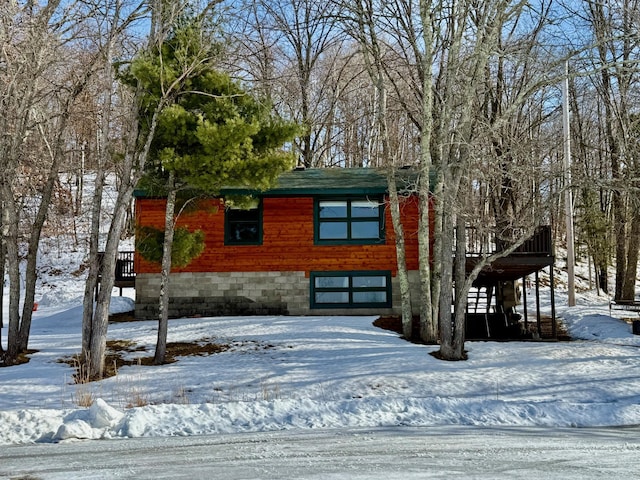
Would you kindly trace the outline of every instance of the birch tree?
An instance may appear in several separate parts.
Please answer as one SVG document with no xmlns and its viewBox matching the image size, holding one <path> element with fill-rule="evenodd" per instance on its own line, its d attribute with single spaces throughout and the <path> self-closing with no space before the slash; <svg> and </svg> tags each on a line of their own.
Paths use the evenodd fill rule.
<svg viewBox="0 0 640 480">
<path fill-rule="evenodd" d="M 541 208 L 536 204 L 538 197 L 525 182 L 521 185 L 515 185 L 512 174 L 506 177 L 501 152 L 495 149 L 496 140 L 512 142 L 514 137 L 503 129 L 513 120 L 513 112 L 522 111 L 522 105 L 534 94 L 555 79 L 541 74 L 525 79 L 525 84 L 515 90 L 506 110 L 499 113 L 499 118 L 487 122 L 483 112 L 484 99 L 489 98 L 489 88 L 485 80 L 487 72 L 514 53 L 500 43 L 505 30 L 509 28 L 523 39 L 522 30 L 514 29 L 524 12 L 531 13 L 524 2 L 494 1 L 481 2 L 458 2 L 454 4 L 440 4 L 441 9 L 431 10 L 432 18 L 438 19 L 434 32 L 442 36 L 444 48 L 436 54 L 438 72 L 435 80 L 434 115 L 435 122 L 430 143 L 436 180 L 433 187 L 435 203 L 435 232 L 434 271 L 439 271 L 442 285 L 438 300 L 439 306 L 438 317 L 440 345 L 438 356 L 448 360 L 464 359 L 464 322 L 467 297 L 473 282 L 483 268 L 501 256 L 506 256 L 531 235 L 540 220 Z M 469 201 L 470 194 L 490 176 L 511 195 L 520 189 L 526 196 L 515 215 L 507 215 L 504 210 L 495 212 L 493 221 L 504 220 L 502 225 L 493 224 L 494 231 L 504 243 L 498 253 L 482 256 L 469 273 L 465 269 L 466 249 L 465 228 L 479 212 Z M 534 173 L 539 163 L 517 162 L 520 179 L 528 164 Z M 545 9 L 541 9 L 540 20 L 544 24 Z M 518 159 L 524 159 L 524 152 L 520 152 Z M 510 235 L 501 234 L 506 227 Z M 497 63 L 492 59 L 494 55 L 498 58 Z M 455 297 L 453 289 L 449 285 L 455 285 Z"/>
<path fill-rule="evenodd" d="M 439 293 L 441 288 L 442 272 L 441 263 L 437 260 L 432 263 L 432 258 L 437 259 L 442 242 L 433 242 L 435 249 L 432 253 L 432 240 L 438 240 L 432 237 L 432 224 L 434 233 L 441 227 L 441 216 L 431 214 L 431 191 L 435 195 L 440 194 L 442 185 L 442 175 L 435 175 L 432 183 L 432 171 L 434 163 L 432 152 L 434 125 L 434 65 L 437 47 L 435 37 L 436 28 L 435 21 L 438 9 L 433 9 L 430 1 L 420 0 L 419 13 L 422 26 L 422 40 L 424 44 L 424 52 L 419 63 L 422 73 L 422 90 L 420 143 L 421 147 L 420 164 L 420 174 L 418 184 L 418 192 L 420 209 L 418 238 L 419 246 L 419 263 L 421 299 L 420 306 L 420 337 L 426 342 L 435 343 L 438 335 L 437 323 L 439 307 Z"/>
<path fill-rule="evenodd" d="M 390 210 L 395 238 L 397 271 L 401 297 L 401 313 L 403 336 L 410 340 L 413 335 L 413 317 L 410 286 L 406 260 L 404 227 L 401 220 L 400 203 L 396 173 L 400 167 L 405 165 L 401 149 L 393 150 L 388 125 L 389 116 L 387 98 L 387 71 L 384 58 L 385 44 L 379 40 L 378 33 L 379 16 L 383 14 L 373 1 L 364 1 L 354 5 L 344 5 L 344 10 L 351 13 L 351 20 L 346 23 L 347 29 L 360 45 L 366 69 L 373 85 L 375 102 L 374 109 L 375 124 L 371 130 L 372 158 L 373 164 L 385 167 L 388 187 L 389 199 L 387 207 Z"/>
</svg>

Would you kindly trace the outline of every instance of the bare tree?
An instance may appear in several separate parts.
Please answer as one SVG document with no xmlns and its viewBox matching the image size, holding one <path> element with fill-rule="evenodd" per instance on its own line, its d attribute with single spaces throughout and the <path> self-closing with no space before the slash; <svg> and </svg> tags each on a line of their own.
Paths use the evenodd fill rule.
<svg viewBox="0 0 640 480">
<path fill-rule="evenodd" d="M 318 0 L 286 0 L 270 1 L 254 0 L 242 4 L 239 16 L 245 19 L 234 40 L 241 46 L 238 52 L 237 66 L 242 74 L 247 76 L 268 93 L 267 98 L 272 102 L 283 117 L 304 126 L 305 130 L 295 142 L 301 164 L 308 167 L 321 166 L 321 159 L 327 157 L 322 153 L 327 150 L 326 140 L 331 123 L 337 98 L 332 91 L 336 84 L 336 78 L 342 75 L 340 59 L 345 36 L 336 24 L 340 9 L 336 3 Z"/>
<path fill-rule="evenodd" d="M 541 176 L 520 175 L 524 158 L 535 173 L 546 152 L 534 151 L 534 135 L 540 134 L 540 90 L 551 81 L 545 73 L 547 65 L 537 66 L 543 57 L 535 52 L 539 35 L 547 23 L 549 2 L 538 2 L 537 10 L 519 2 L 418 2 L 398 0 L 392 2 L 363 1 L 356 5 L 338 2 L 345 13 L 348 28 L 364 50 L 365 66 L 372 80 L 377 115 L 374 127 L 367 130 L 371 143 L 379 146 L 386 161 L 394 157 L 388 125 L 392 112 L 401 110 L 411 123 L 415 137 L 420 139 L 417 193 L 420 199 L 419 251 L 421 339 L 436 343 L 439 330 L 443 357 L 462 358 L 463 321 L 466 293 L 481 269 L 496 257 L 482 259 L 477 270 L 468 275 L 464 268 L 464 227 L 481 224 L 487 234 L 502 230 L 510 235 L 499 235 L 506 246 L 519 243 L 532 231 L 542 212 L 532 197 L 542 184 Z M 455 324 L 450 321 L 453 293 L 449 285 L 455 285 Z M 526 226 L 519 221 L 524 210 L 528 212 Z"/>
<path fill-rule="evenodd" d="M 374 87 L 375 96 L 374 113 L 374 125 L 370 131 L 372 150 L 370 157 L 376 165 L 383 166 L 386 170 L 389 198 L 388 208 L 390 209 L 395 238 L 397 270 L 401 296 L 401 311 L 403 334 L 407 339 L 412 338 L 413 324 L 413 315 L 411 301 L 411 292 L 406 260 L 404 227 L 401 220 L 400 204 L 401 200 L 397 182 L 396 172 L 404 163 L 402 148 L 393 148 L 395 144 L 391 140 L 388 122 L 389 117 L 387 77 L 384 54 L 385 46 L 378 38 L 378 16 L 381 12 L 377 9 L 373 1 L 364 1 L 357 4 L 344 5 L 344 10 L 351 13 L 351 19 L 346 24 L 347 30 L 358 42 L 361 48 L 366 70 Z"/>
<path fill-rule="evenodd" d="M 1 181 L 3 242 L 6 247 L 10 292 L 8 338 L 8 345 L 4 363 L 13 363 L 21 349 L 20 332 L 21 321 L 19 307 L 20 297 L 19 240 L 20 206 L 16 189 L 16 179 L 21 178 L 21 164 L 24 153 L 23 146 L 29 135 L 35 132 L 32 112 L 37 102 L 38 89 L 40 85 L 37 81 L 46 69 L 49 60 L 39 46 L 50 44 L 46 39 L 49 32 L 49 23 L 55 11 L 55 6 L 23 16 L 21 7 L 16 3 L 8 3 L 0 12 L 0 34 L 3 47 L 0 53 L 0 74 L 2 78 L 2 88 L 0 99 L 3 114 L 0 120 L 3 134 L 0 143 Z"/>
<path fill-rule="evenodd" d="M 606 152 L 610 164 L 616 263 L 615 290 L 614 297 L 619 300 L 633 300 L 635 296 L 635 285 L 640 239 L 640 206 L 636 200 L 635 185 L 640 168 L 637 159 L 637 143 L 633 134 L 635 122 L 632 107 L 635 85 L 638 80 L 637 56 L 640 46 L 640 40 L 637 34 L 639 22 L 638 13 L 639 5 L 636 0 L 623 0 L 602 2 L 590 1 L 584 2 L 588 22 L 592 32 L 594 45 L 593 69 L 600 74 L 593 77 L 604 108 L 604 118 L 600 120 L 605 132 Z"/>
<path fill-rule="evenodd" d="M 525 12 L 530 13 L 524 3 L 497 0 L 479 3 L 469 2 L 441 5 L 441 9 L 432 11 L 432 18 L 438 19 L 435 31 L 442 36 L 444 48 L 437 52 L 438 72 L 435 82 L 435 122 L 431 144 L 436 181 L 434 187 L 436 224 L 434 263 L 438 263 L 442 286 L 439 297 L 440 357 L 451 360 L 464 359 L 464 321 L 467 296 L 474 281 L 484 267 L 501 256 L 507 255 L 532 234 L 541 218 L 542 209 L 537 205 L 540 196 L 528 181 L 529 176 L 522 173 L 529 168 L 534 173 L 544 159 L 537 159 L 528 151 L 517 148 L 519 135 L 510 130 L 512 123 L 528 132 L 528 119 L 521 114 L 527 111 L 527 101 L 553 80 L 541 68 L 533 76 L 523 73 L 529 68 L 519 60 L 528 58 L 526 51 L 521 57 L 523 40 L 535 43 L 535 31 L 545 24 L 546 9 L 539 10 L 540 20 L 534 23 L 532 31 L 523 38 L 522 29 L 513 28 Z M 481 183 L 499 186 L 498 209 L 482 223 L 500 237 L 502 247 L 498 253 L 482 256 L 469 273 L 465 269 L 466 245 L 464 230 L 481 214 L 486 201 L 474 204 L 468 200 Z M 520 73 L 511 79 L 510 95 L 506 96 L 503 87 L 505 58 L 517 66 Z M 518 49 L 501 41 L 506 29 L 519 33 Z M 498 91 L 486 82 L 487 74 L 495 67 Z M 491 99 L 492 93 L 496 100 L 489 101 L 491 115 L 487 118 L 485 99 Z M 506 163 L 504 156 L 506 144 L 513 158 Z M 514 80 L 523 77 L 521 86 Z M 525 180 L 516 185 L 516 178 Z M 449 285 L 455 285 L 455 295 Z M 517 170 L 509 171 L 517 165 Z"/>
<path fill-rule="evenodd" d="M 434 249 L 432 253 L 432 224 L 435 231 L 440 229 L 442 216 L 435 215 L 432 218 L 431 207 L 432 203 L 431 192 L 440 193 L 442 185 L 441 175 L 435 176 L 433 182 L 431 177 L 434 160 L 432 153 L 432 146 L 434 138 L 434 65 L 437 50 L 435 17 L 437 10 L 433 10 L 429 1 L 421 0 L 419 8 L 420 19 L 422 26 L 422 40 L 424 44 L 424 50 L 419 66 L 422 73 L 422 88 L 420 144 L 421 145 L 420 170 L 418 189 L 420 211 L 418 239 L 419 243 L 419 261 L 421 301 L 420 306 L 420 336 L 425 342 L 435 343 L 438 333 L 437 323 L 442 274 L 441 262 L 431 262 L 432 258 L 437 258 L 438 250 L 442 242 L 434 243 Z"/>
<path fill-rule="evenodd" d="M 74 105 L 87 88 L 94 74 L 100 54 L 94 51 L 86 55 L 77 47 L 83 28 L 91 19 L 84 14 L 80 4 L 51 1 L 40 5 L 10 3 L 0 11 L 2 28 L 3 46 L 0 61 L 3 84 L 2 99 L 4 131 L 0 145 L 2 163 L 2 189 L 3 219 L 10 284 L 8 347 L 4 362 L 13 364 L 19 354 L 27 349 L 33 308 L 37 275 L 37 253 L 43 228 L 54 191 L 59 182 L 59 172 L 66 155 L 67 130 Z M 24 282 L 24 298 L 22 315 L 19 311 L 21 288 L 19 269 L 21 240 L 21 226 L 27 218 L 28 214 L 29 227 L 25 232 L 26 263 Z M 21 188 L 26 177 L 35 190 L 25 193 Z M 35 155 L 39 156 L 38 161 L 33 161 Z"/>
<path fill-rule="evenodd" d="M 610 163 L 606 155 L 607 150 L 604 129 L 604 125 L 599 121 L 603 117 L 601 104 L 598 100 L 598 94 L 589 79 L 573 76 L 571 80 L 569 91 L 570 95 L 573 127 L 571 141 L 574 146 L 576 167 L 572 173 L 576 191 L 576 222 L 578 240 L 586 245 L 586 254 L 593 264 L 596 290 L 609 295 L 608 271 L 613 255 L 612 192 L 607 180 L 611 179 Z"/>
</svg>

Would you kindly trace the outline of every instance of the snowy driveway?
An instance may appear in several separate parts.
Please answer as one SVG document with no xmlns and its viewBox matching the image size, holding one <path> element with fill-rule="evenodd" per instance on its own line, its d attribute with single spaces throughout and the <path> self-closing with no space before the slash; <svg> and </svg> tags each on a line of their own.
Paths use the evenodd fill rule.
<svg viewBox="0 0 640 480">
<path fill-rule="evenodd" d="M 444 427 L 316 430 L 304 430 L 191 437 L 145 438 L 64 443 L 5 446 L 0 450 L 0 478 L 25 478 L 46 480 L 135 478 L 140 479 L 289 479 L 361 479 L 408 480 L 420 478 L 511 479 L 541 479 L 636 478 L 640 464 L 640 427 L 613 428 L 553 429 L 519 427 L 501 428 L 442 426 Z"/>
</svg>

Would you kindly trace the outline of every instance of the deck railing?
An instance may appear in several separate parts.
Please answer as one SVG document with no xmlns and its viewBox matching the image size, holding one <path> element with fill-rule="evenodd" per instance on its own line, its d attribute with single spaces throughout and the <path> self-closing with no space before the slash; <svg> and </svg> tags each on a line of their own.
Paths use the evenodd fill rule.
<svg viewBox="0 0 640 480">
<path fill-rule="evenodd" d="M 115 277 L 117 281 L 120 280 L 124 281 L 129 280 L 135 280 L 134 259 L 135 251 L 124 251 L 122 252 L 118 252 L 118 257 L 116 261 L 116 273 Z"/>
<path fill-rule="evenodd" d="M 128 287 L 135 287 L 134 251 L 119 251 L 116 261 L 115 272 L 115 279 L 114 286 L 120 289 L 120 295 L 122 295 L 122 289 Z M 99 273 L 98 282 L 101 282 L 104 259 L 104 252 L 98 252 Z"/>
<path fill-rule="evenodd" d="M 123 251 L 119 252 L 116 260 L 115 275 L 115 280 L 120 281 L 135 280 L 134 259 L 134 251 Z M 98 252 L 99 274 L 102 274 L 104 256 L 104 252 Z"/>
<path fill-rule="evenodd" d="M 502 251 L 510 246 L 509 242 L 499 239 L 494 232 L 485 230 L 481 231 L 473 227 L 466 228 L 466 255 L 470 257 L 493 254 Z M 553 249 L 551 233 L 551 227 L 547 225 L 538 227 L 533 235 L 514 251 L 511 255 L 553 256 Z"/>
</svg>

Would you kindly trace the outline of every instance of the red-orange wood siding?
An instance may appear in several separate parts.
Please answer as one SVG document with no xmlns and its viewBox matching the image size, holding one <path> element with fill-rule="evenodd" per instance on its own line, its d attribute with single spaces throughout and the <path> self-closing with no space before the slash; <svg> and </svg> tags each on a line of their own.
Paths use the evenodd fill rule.
<svg viewBox="0 0 640 480">
<path fill-rule="evenodd" d="M 314 199 L 309 197 L 263 198 L 263 244 L 253 246 L 224 246 L 224 208 L 216 208 L 218 201 L 211 201 L 208 208 L 182 213 L 177 224 L 193 230 L 204 230 L 206 246 L 204 252 L 187 267 L 172 270 L 176 272 L 308 271 L 390 270 L 394 276 L 397 270 L 394 234 L 390 214 L 386 208 L 385 217 L 386 240 L 384 244 L 368 245 L 314 245 Z M 416 270 L 418 266 L 417 230 L 418 218 L 417 198 L 411 197 L 403 203 L 401 211 L 405 230 L 407 265 L 410 270 Z M 165 201 L 161 199 L 151 199 L 139 198 L 136 203 L 136 216 L 138 225 L 163 228 Z M 160 268 L 136 255 L 136 273 L 156 273 Z"/>
</svg>

